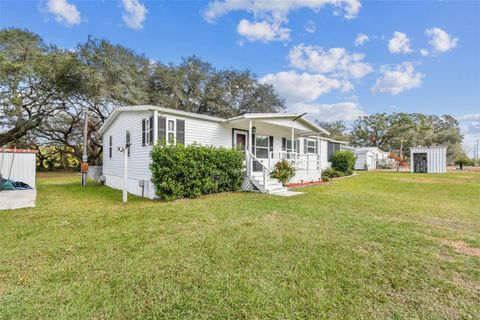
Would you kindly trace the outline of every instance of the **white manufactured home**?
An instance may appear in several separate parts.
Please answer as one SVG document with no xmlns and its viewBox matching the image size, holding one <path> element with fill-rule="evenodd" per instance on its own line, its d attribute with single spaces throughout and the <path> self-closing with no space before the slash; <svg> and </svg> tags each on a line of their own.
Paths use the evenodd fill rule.
<svg viewBox="0 0 480 320">
<path fill-rule="evenodd" d="M 329 166 L 329 160 L 333 152 L 340 149 L 340 143 L 322 137 L 321 134 L 330 134 L 310 120 L 296 114 L 277 113 L 257 114 L 247 114 L 229 119 L 225 119 L 149 105 L 116 108 L 99 131 L 102 136 L 103 146 L 103 175 L 106 185 L 121 190 L 123 183 L 123 171 L 124 155 L 118 150 L 129 142 L 131 145 L 128 156 L 128 192 L 150 198 L 155 198 L 155 191 L 151 181 L 151 173 L 149 167 L 151 162 L 150 153 L 154 144 L 159 141 L 189 145 L 194 143 L 219 147 L 238 148 L 245 152 L 246 169 L 245 178 L 242 189 L 246 191 L 259 191 L 265 193 L 281 192 L 285 190 L 278 181 L 269 177 L 275 163 L 282 159 L 287 159 L 298 169 L 292 183 L 312 182 L 320 180 L 322 170 Z"/>
<path fill-rule="evenodd" d="M 411 156 L 410 155 L 411 163 L 411 173 L 447 173 L 447 161 L 446 157 L 447 151 L 447 147 L 441 146 L 432 146 L 428 147 L 414 147 L 410 148 Z"/>
</svg>

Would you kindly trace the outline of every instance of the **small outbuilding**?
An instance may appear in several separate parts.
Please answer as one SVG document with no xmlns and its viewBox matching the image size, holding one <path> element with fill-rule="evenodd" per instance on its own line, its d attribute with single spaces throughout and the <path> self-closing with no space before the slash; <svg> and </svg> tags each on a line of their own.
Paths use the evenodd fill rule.
<svg viewBox="0 0 480 320">
<path fill-rule="evenodd" d="M 368 171 L 386 167 L 389 163 L 389 159 L 388 157 L 389 153 L 381 150 L 377 147 L 367 147 L 363 148 L 358 148 L 353 151 L 356 157 L 356 161 L 354 169 L 357 170 L 366 170 Z"/>
<path fill-rule="evenodd" d="M 36 181 L 36 150 L 16 149 L 0 149 L 0 210 L 24 208 L 31 207 L 35 207 L 36 199 L 36 191 L 35 187 Z"/>
<path fill-rule="evenodd" d="M 410 148 L 411 170 L 412 173 L 446 173 L 447 159 L 446 160 L 447 147 L 441 146 L 432 146 L 428 147 L 416 147 Z"/>
</svg>

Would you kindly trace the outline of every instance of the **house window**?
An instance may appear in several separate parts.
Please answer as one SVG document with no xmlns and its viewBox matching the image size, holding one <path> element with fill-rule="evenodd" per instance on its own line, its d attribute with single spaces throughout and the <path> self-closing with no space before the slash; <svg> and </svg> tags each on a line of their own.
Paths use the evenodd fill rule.
<svg viewBox="0 0 480 320">
<path fill-rule="evenodd" d="M 306 148 L 305 152 L 311 154 L 316 154 L 316 141 L 310 140 L 306 140 Z"/>
<path fill-rule="evenodd" d="M 126 131 L 125 139 L 125 143 L 127 147 L 131 142 L 131 140 L 130 131 Z M 128 147 L 128 156 L 130 156 L 130 147 Z"/>
<path fill-rule="evenodd" d="M 272 136 L 267 136 L 253 135 L 252 137 L 252 141 L 254 153 L 257 158 L 267 159 L 269 156 L 269 152 L 273 154 L 274 137 Z"/>
<path fill-rule="evenodd" d="M 338 143 L 330 142 L 329 140 L 327 150 L 327 158 L 330 163 L 332 157 L 335 152 L 340 150 L 340 144 Z"/>
<path fill-rule="evenodd" d="M 109 158 L 112 158 L 113 149 L 113 145 L 112 136 L 109 136 Z"/>
<path fill-rule="evenodd" d="M 175 120 L 168 120 L 168 125 L 167 129 L 168 129 L 167 133 L 167 137 L 168 137 L 167 143 L 171 144 L 175 144 Z"/>
<path fill-rule="evenodd" d="M 151 145 L 153 145 L 153 116 L 148 117 L 150 118 L 146 118 L 142 120 L 142 146 Z"/>
<path fill-rule="evenodd" d="M 256 135 L 255 140 L 255 156 L 258 158 L 268 158 L 268 153 L 270 148 L 269 145 L 269 136 L 262 136 Z"/>
<path fill-rule="evenodd" d="M 293 144 L 293 149 L 292 146 L 292 140 L 290 139 L 282 138 L 282 151 L 286 151 L 288 153 L 297 152 L 298 148 L 298 141 L 294 141 Z"/>
</svg>

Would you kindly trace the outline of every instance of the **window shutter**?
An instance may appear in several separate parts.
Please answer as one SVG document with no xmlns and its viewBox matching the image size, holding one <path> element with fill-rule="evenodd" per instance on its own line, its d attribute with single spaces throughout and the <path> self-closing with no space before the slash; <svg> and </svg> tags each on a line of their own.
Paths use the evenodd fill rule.
<svg viewBox="0 0 480 320">
<path fill-rule="evenodd" d="M 185 120 L 181 120 L 177 119 L 176 122 L 176 143 L 179 144 L 185 144 Z"/>
<path fill-rule="evenodd" d="M 113 148 L 112 143 L 113 145 L 112 140 L 112 136 L 109 136 L 109 158 L 112 158 L 112 150 Z"/>
<path fill-rule="evenodd" d="M 318 154 L 319 154 L 318 141 L 319 140 L 315 141 L 315 153 Z"/>
<path fill-rule="evenodd" d="M 146 144 L 146 119 L 142 119 L 142 146 L 145 146 Z"/>
<path fill-rule="evenodd" d="M 126 137 L 125 135 L 126 141 L 125 140 L 126 147 L 129 143 L 130 145 L 131 140 L 130 133 L 129 131 L 126 131 Z M 131 149 L 129 146 L 128 151 L 128 156 L 130 156 L 130 149 Z"/>
<path fill-rule="evenodd" d="M 298 151 L 299 147 L 299 142 L 300 141 L 296 140 L 294 142 L 294 152 L 298 152 L 296 153 L 300 152 Z"/>
<path fill-rule="evenodd" d="M 273 152 L 273 148 L 274 138 L 273 136 L 269 136 L 269 151 L 272 152 Z"/>
<path fill-rule="evenodd" d="M 252 134 L 252 143 L 251 141 L 252 145 L 252 150 L 254 155 L 256 153 L 255 151 L 256 145 L 256 141 L 255 134 Z"/>
<path fill-rule="evenodd" d="M 153 145 L 153 116 L 154 115 L 150 116 L 149 127 L 149 144 L 152 145 Z"/>
<path fill-rule="evenodd" d="M 161 116 L 159 116 L 158 119 L 158 139 L 162 144 L 165 143 L 166 143 L 166 118 Z"/>
<path fill-rule="evenodd" d="M 303 152 L 304 151 L 303 153 L 308 153 L 308 142 L 306 138 L 303 139 L 304 143 L 304 148 Z"/>
<path fill-rule="evenodd" d="M 287 140 L 286 138 L 282 138 L 282 151 L 286 151 L 287 144 Z"/>
</svg>

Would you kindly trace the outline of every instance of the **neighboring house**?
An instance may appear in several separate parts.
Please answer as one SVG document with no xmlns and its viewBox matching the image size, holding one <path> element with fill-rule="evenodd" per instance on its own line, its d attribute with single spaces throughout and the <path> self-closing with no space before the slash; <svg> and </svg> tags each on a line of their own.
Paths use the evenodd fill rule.
<svg viewBox="0 0 480 320">
<path fill-rule="evenodd" d="M 242 190 L 256 190 L 266 193 L 285 190 L 276 179 L 271 179 L 270 175 L 275 163 L 282 159 L 289 159 L 297 170 L 296 174 L 291 183 L 311 182 L 320 180 L 322 170 L 328 166 L 331 155 L 344 143 L 321 137 L 329 133 L 311 121 L 296 114 L 274 113 L 260 114 L 247 114 L 229 119 L 225 119 L 149 105 L 116 108 L 99 131 L 102 136 L 103 146 L 103 174 L 106 185 L 118 189 L 122 188 L 123 164 L 123 154 L 117 149 L 127 143 L 131 143 L 128 165 L 128 192 L 154 199 L 155 195 L 154 187 L 151 183 L 151 173 L 149 167 L 151 161 L 150 152 L 157 141 L 164 140 L 169 143 L 212 145 L 217 147 L 238 148 L 245 151 L 246 159 L 246 168 L 245 179 L 242 185 Z"/>
<path fill-rule="evenodd" d="M 388 158 L 389 152 L 385 152 L 376 147 L 368 147 L 364 148 L 358 148 L 354 150 L 356 157 L 356 161 L 354 169 L 357 170 L 366 170 L 368 171 L 383 167 L 387 167 L 393 164 L 391 160 L 393 160 Z"/>
</svg>

